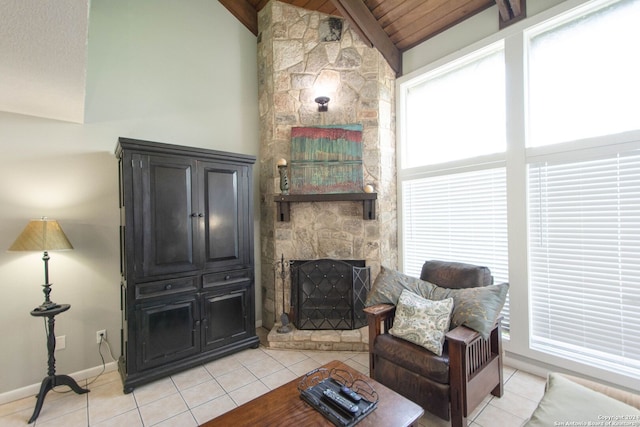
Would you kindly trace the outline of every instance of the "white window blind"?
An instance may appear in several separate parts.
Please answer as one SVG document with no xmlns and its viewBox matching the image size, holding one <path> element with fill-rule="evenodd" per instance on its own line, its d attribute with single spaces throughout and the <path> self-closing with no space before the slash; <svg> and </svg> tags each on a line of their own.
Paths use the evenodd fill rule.
<svg viewBox="0 0 640 427">
<path fill-rule="evenodd" d="M 636 150 L 583 161 L 531 164 L 528 169 L 529 183 L 529 237 L 531 312 L 531 346 L 535 349 L 640 378 L 640 151 Z"/>
<path fill-rule="evenodd" d="M 465 262 L 489 267 L 496 283 L 508 282 L 506 183 L 506 172 L 504 167 L 443 175 L 403 181 L 402 185 L 404 273 L 418 277 L 424 261 L 431 259 Z M 508 300 L 503 311 L 503 326 L 506 333 L 509 329 Z"/>
</svg>

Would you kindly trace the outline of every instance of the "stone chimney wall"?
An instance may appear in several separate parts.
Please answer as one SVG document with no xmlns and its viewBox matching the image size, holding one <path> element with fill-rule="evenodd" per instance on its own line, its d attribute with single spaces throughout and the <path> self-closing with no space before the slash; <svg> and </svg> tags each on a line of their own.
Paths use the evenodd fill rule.
<svg viewBox="0 0 640 427">
<path fill-rule="evenodd" d="M 397 269 L 397 231 L 395 129 L 395 74 L 378 51 L 364 44 L 345 20 L 310 11 L 272 0 L 259 14 L 258 57 L 259 99 L 261 147 L 259 165 L 260 187 L 263 326 L 271 329 L 283 310 L 282 280 L 275 274 L 274 267 L 280 260 L 329 258 L 342 259 L 365 259 L 374 279 L 382 265 Z M 356 123 L 363 124 L 363 149 L 364 183 L 372 185 L 377 193 L 376 219 L 363 220 L 362 202 L 325 202 L 291 203 L 291 221 L 277 222 L 275 197 L 280 191 L 276 162 L 281 158 L 290 161 L 291 127 Z M 327 112 L 319 112 L 314 99 L 321 95 L 331 97 Z M 288 307 L 290 285 L 287 278 L 285 285 L 285 300 Z"/>
</svg>

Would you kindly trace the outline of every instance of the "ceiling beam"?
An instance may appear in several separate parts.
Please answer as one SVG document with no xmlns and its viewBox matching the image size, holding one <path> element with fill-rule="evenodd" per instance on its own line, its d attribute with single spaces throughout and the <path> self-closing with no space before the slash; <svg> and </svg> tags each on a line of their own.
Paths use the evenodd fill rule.
<svg viewBox="0 0 640 427">
<path fill-rule="evenodd" d="M 255 35 L 258 36 L 258 18 L 256 9 L 246 0 L 219 0 L 220 3 L 227 9 L 244 25 Z"/>
<path fill-rule="evenodd" d="M 356 31 L 368 45 L 376 48 L 383 56 L 398 76 L 402 74 L 402 54 L 384 31 L 363 1 L 343 0 L 330 0 L 346 20 L 353 26 Z"/>
<path fill-rule="evenodd" d="M 518 21 L 526 17 L 526 0 L 495 0 L 499 11 L 499 28 L 501 29 Z"/>
</svg>

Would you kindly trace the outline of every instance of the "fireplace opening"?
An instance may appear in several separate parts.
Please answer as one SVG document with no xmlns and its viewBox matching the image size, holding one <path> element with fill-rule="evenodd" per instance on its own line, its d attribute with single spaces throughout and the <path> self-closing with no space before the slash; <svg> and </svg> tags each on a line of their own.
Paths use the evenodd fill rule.
<svg viewBox="0 0 640 427">
<path fill-rule="evenodd" d="M 370 288 L 370 268 L 366 266 L 365 260 L 344 260 L 320 259 L 318 260 L 295 260 L 290 262 L 291 274 L 291 306 L 292 318 L 296 327 L 302 330 L 348 330 L 357 329 L 365 326 L 367 322 L 363 311 L 365 299 Z"/>
</svg>

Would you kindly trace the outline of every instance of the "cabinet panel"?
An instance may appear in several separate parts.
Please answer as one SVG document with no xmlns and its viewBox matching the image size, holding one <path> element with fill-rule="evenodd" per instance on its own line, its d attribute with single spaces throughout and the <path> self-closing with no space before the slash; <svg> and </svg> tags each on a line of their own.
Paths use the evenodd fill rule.
<svg viewBox="0 0 640 427">
<path fill-rule="evenodd" d="M 143 305 L 137 311 L 139 328 L 137 335 L 140 341 L 140 347 L 138 351 L 138 368 L 142 370 L 148 368 L 186 357 L 199 352 L 199 341 L 200 325 L 198 307 L 196 297 L 192 296 L 175 301 L 160 301 L 155 303 Z"/>
<path fill-rule="evenodd" d="M 205 268 L 210 269 L 248 265 L 247 243 L 248 235 L 247 222 L 248 168 L 241 166 L 206 162 L 199 164 L 201 180 L 203 187 L 203 203 L 205 215 L 204 233 L 205 255 Z"/>
<path fill-rule="evenodd" d="M 203 295 L 203 314 L 204 318 L 203 339 L 203 346 L 208 350 L 220 347 L 245 338 L 250 334 L 250 319 L 247 312 L 250 302 L 248 294 L 250 287 L 250 282 L 246 282 L 239 286 L 231 288 L 227 287 Z"/>
<path fill-rule="evenodd" d="M 143 208 L 137 212 L 142 233 L 142 256 L 140 260 L 142 264 L 138 277 L 194 270 L 198 268 L 196 232 L 197 234 L 198 216 L 197 202 L 194 198 L 195 161 L 187 159 L 147 156 L 142 156 L 141 161 L 141 190 L 135 194 L 134 206 Z"/>
</svg>

